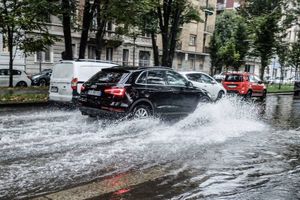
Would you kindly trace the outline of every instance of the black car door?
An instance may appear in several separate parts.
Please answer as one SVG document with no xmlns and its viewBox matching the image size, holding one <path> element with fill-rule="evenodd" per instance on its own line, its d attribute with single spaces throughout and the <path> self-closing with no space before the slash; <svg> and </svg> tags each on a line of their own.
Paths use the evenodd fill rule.
<svg viewBox="0 0 300 200">
<path fill-rule="evenodd" d="M 174 106 L 178 108 L 176 112 L 184 113 L 193 111 L 196 107 L 198 103 L 199 95 L 199 91 L 193 87 L 189 86 L 188 81 L 182 76 L 179 73 L 169 70 L 166 73 L 167 85 L 171 87 L 173 92 L 172 93 L 173 103 L 177 106 Z"/>
<path fill-rule="evenodd" d="M 143 73 L 147 73 L 146 79 L 145 81 L 141 80 L 136 81 L 138 82 L 136 83 L 142 85 L 146 86 L 139 92 L 145 98 L 149 99 L 153 104 L 157 113 L 168 113 L 172 111 L 172 97 L 171 99 L 172 90 L 166 83 L 165 70 L 148 70 L 147 72 L 143 72 Z M 144 79 L 142 78 L 145 74 L 141 74 L 140 79 Z"/>
</svg>

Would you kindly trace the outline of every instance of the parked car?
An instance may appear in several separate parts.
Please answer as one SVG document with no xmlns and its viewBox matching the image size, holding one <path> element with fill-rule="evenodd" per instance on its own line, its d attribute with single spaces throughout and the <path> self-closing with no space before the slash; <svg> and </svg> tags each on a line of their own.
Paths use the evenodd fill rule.
<svg viewBox="0 0 300 200">
<path fill-rule="evenodd" d="M 265 99 L 267 92 L 266 86 L 263 83 L 256 75 L 249 73 L 227 73 L 225 78 L 223 82 L 222 82 L 224 87 L 227 91 L 228 95 L 230 93 L 234 93 L 240 95 L 241 95 L 247 98 L 256 97 L 260 97 L 261 99 Z"/>
<path fill-rule="evenodd" d="M 169 68 L 157 67 L 135 68 L 114 67 L 112 68 L 103 69 L 82 85 L 81 94 L 79 100 L 79 108 L 83 115 L 95 116 L 116 117 L 131 116 L 135 118 L 144 118 L 153 115 L 184 115 L 195 110 L 199 102 L 207 102 L 211 101 L 208 93 L 195 87 L 186 79 L 183 76 Z"/>
<path fill-rule="evenodd" d="M 13 76 L 13 86 L 16 87 L 26 87 L 30 85 L 31 85 L 31 81 L 25 71 L 21 70 L 12 70 Z M 0 86 L 9 86 L 9 80 L 10 70 L 8 69 L 0 69 Z"/>
<path fill-rule="evenodd" d="M 226 72 L 222 72 L 219 74 L 217 74 L 213 76 L 214 78 L 217 82 L 222 82 L 220 81 L 224 80 L 225 76 L 226 76 Z"/>
<path fill-rule="evenodd" d="M 79 60 L 77 61 L 62 61 L 54 66 L 53 69 L 50 81 L 49 94 L 49 100 L 51 101 L 63 103 L 72 103 L 77 102 L 78 98 L 79 98 L 81 85 L 91 77 L 102 69 L 112 67 L 118 65 L 100 61 L 89 61 Z"/>
<path fill-rule="evenodd" d="M 193 83 L 193 85 L 197 87 L 205 90 L 209 92 L 213 101 L 220 99 L 226 95 L 226 90 L 223 86 L 223 85 L 219 83 L 213 78 L 207 74 L 206 73 L 198 72 L 180 72 L 183 76 Z"/>
<path fill-rule="evenodd" d="M 40 72 L 41 73 L 36 74 L 31 77 L 32 83 L 32 85 L 43 86 L 49 85 L 50 83 L 50 79 L 52 72 L 52 70 L 50 69 L 46 69 Z"/>
<path fill-rule="evenodd" d="M 288 84 L 292 82 L 290 81 L 292 80 L 283 78 L 277 77 L 275 78 L 271 78 L 267 80 L 267 83 L 270 84 Z"/>
</svg>

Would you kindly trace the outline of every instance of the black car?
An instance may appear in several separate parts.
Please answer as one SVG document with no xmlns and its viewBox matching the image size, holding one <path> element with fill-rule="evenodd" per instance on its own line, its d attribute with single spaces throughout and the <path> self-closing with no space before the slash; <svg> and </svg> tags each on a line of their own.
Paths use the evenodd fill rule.
<svg viewBox="0 0 300 200">
<path fill-rule="evenodd" d="M 49 85 L 50 83 L 50 79 L 52 72 L 52 70 L 50 69 L 46 69 L 40 72 L 41 73 L 36 74 L 31 77 L 32 81 L 32 85 L 43 86 Z"/>
<path fill-rule="evenodd" d="M 207 102 L 211 100 L 208 93 L 203 90 L 193 87 L 192 83 L 187 80 L 178 73 L 169 68 L 156 67 L 140 68 L 134 68 L 115 67 L 111 68 L 103 69 L 82 85 L 79 101 L 79 108 L 83 115 L 112 117 L 119 116 L 131 116 L 135 118 L 144 118 L 153 115 L 178 115 L 191 113 L 195 110 L 199 102 Z"/>
</svg>

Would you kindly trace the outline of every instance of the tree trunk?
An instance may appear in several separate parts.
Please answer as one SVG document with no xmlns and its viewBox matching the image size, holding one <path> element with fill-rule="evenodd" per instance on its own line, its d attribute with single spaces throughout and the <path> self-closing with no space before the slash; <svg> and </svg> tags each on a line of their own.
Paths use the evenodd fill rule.
<svg viewBox="0 0 300 200">
<path fill-rule="evenodd" d="M 101 10 L 100 6 L 97 6 L 97 25 L 96 42 L 96 59 L 99 60 L 101 59 L 101 53 L 103 46 L 103 39 L 106 32 L 107 17 L 106 14 L 101 17 Z M 105 11 L 107 10 L 109 5 L 109 1 L 107 0 L 104 3 L 103 8 L 103 12 L 107 12 Z"/>
<path fill-rule="evenodd" d="M 13 32 L 9 27 L 8 30 L 8 41 L 9 57 L 9 87 L 13 87 Z"/>
<path fill-rule="evenodd" d="M 79 55 L 79 59 L 84 59 L 85 57 L 86 46 L 87 46 L 88 35 L 90 27 L 96 7 L 99 6 L 99 0 L 94 0 L 94 2 L 92 6 L 89 1 L 90 0 L 85 0 L 85 5 L 83 14 L 82 29 L 80 44 Z"/>
<path fill-rule="evenodd" d="M 70 4 L 69 0 L 62 0 L 63 18 L 63 29 L 64 35 L 65 51 L 62 59 L 67 60 L 73 60 L 72 42 L 71 31 L 71 26 L 70 9 Z"/>
<path fill-rule="evenodd" d="M 266 56 L 262 55 L 261 58 L 261 62 L 260 75 L 260 79 L 263 80 L 265 71 L 265 69 L 268 65 L 268 60 Z"/>
<path fill-rule="evenodd" d="M 182 11 L 178 8 L 176 8 L 175 14 L 172 25 L 170 35 L 171 33 L 170 40 L 170 46 L 168 58 L 168 67 L 172 67 L 173 63 L 173 60 L 175 52 L 176 47 L 177 35 L 179 27 L 179 23 L 180 17 Z"/>
<path fill-rule="evenodd" d="M 158 47 L 156 43 L 156 35 L 153 33 L 151 33 L 152 45 L 153 50 L 154 64 L 155 66 L 159 66 L 160 65 L 159 60 L 159 52 Z"/>
<path fill-rule="evenodd" d="M 163 50 L 162 61 L 162 66 L 171 67 L 168 62 L 169 62 L 169 37 L 168 39 L 169 33 L 169 23 L 172 5 L 172 0 L 165 0 L 163 4 L 163 14 L 160 7 L 157 8 L 159 21 L 159 26 L 161 31 L 162 39 L 162 46 Z"/>
</svg>

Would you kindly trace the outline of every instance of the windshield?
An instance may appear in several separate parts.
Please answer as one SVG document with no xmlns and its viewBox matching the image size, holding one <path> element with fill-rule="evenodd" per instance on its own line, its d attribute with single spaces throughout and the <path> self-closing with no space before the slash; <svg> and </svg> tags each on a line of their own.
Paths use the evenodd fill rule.
<svg viewBox="0 0 300 200">
<path fill-rule="evenodd" d="M 101 71 L 94 75 L 89 81 L 89 82 L 104 83 L 117 83 L 119 82 L 123 79 L 128 75 L 128 71 L 127 73 L 123 71 Z"/>
<path fill-rule="evenodd" d="M 226 75 L 225 80 L 227 82 L 243 82 L 243 76 L 238 74 L 228 74 L 230 75 Z"/>
</svg>

